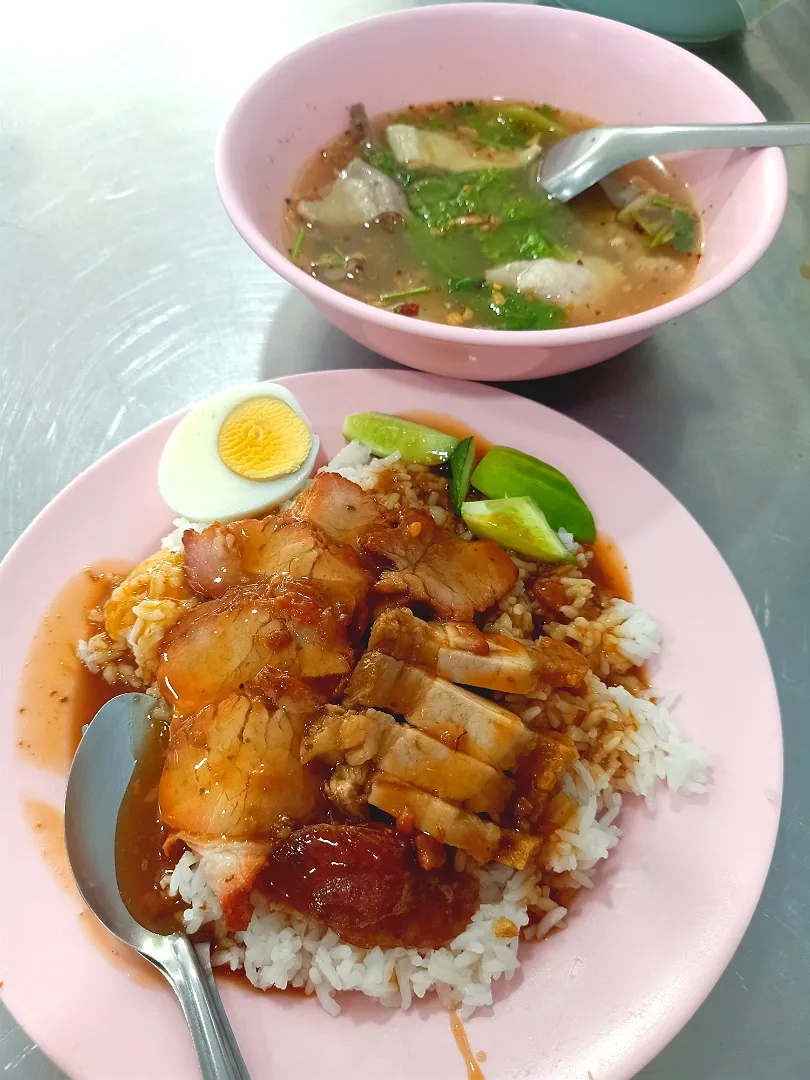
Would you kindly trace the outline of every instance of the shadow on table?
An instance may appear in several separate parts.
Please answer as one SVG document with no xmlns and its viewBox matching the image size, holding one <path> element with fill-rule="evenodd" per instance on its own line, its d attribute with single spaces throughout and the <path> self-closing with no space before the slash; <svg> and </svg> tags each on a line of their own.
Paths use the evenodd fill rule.
<svg viewBox="0 0 810 1080">
<path fill-rule="evenodd" d="M 296 290 L 290 289 L 278 308 L 268 329 L 262 351 L 260 370 L 260 378 L 271 378 L 303 372 L 348 368 L 395 367 L 396 365 L 357 343 L 331 324 Z"/>
<path fill-rule="evenodd" d="M 567 415 L 602 435 L 635 458 L 643 460 L 646 468 L 665 483 L 677 472 L 687 418 L 693 418 L 709 407 L 697 391 L 684 383 L 682 372 L 658 335 L 618 356 L 582 371 L 531 382 L 497 384 L 504 390 L 519 393 Z"/>
</svg>

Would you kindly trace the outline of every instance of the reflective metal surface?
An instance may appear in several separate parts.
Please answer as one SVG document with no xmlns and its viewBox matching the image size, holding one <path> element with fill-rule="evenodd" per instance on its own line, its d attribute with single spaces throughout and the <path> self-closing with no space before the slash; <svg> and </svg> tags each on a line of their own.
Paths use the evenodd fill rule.
<svg viewBox="0 0 810 1080">
<path fill-rule="evenodd" d="M 538 183 L 545 193 L 561 201 L 569 201 L 622 167 L 644 158 L 651 158 L 670 153 L 703 149 L 810 146 L 810 123 L 802 122 L 776 123 L 759 123 L 611 127 L 595 128 L 566 137 L 548 148 L 541 157 L 537 177 Z"/>
<path fill-rule="evenodd" d="M 105 451 L 151 421 L 230 383 L 312 369 L 377 365 L 380 359 L 339 334 L 250 253 L 227 222 L 214 189 L 211 161 L 214 134 L 240 89 L 275 58 L 318 33 L 358 17 L 408 5 L 384 0 L 311 0 L 282 3 L 235 0 L 213 9 L 184 0 L 143 0 L 135 9 L 93 0 L 3 5 L 0 58 L 0 554 L 63 485 Z M 669 487 L 702 522 L 734 570 L 758 618 L 772 657 L 785 716 L 786 780 L 783 822 L 771 874 L 753 924 L 728 970 L 696 1018 L 643 1073 L 644 1080 L 795 1080 L 810 1074 L 807 1004 L 810 999 L 810 745 L 806 715 L 810 662 L 810 592 L 807 552 L 810 529 L 810 282 L 799 270 L 810 262 L 808 150 L 788 151 L 792 195 L 783 228 L 761 264 L 729 293 L 623 356 L 574 375 L 508 387 L 578 418 L 628 451 Z M 771 120 L 810 120 L 810 0 L 794 0 L 769 15 L 746 39 L 722 43 L 705 56 L 742 85 Z M 52 1080 L 60 1075 L 5 1014 L 0 1019 L 0 1066 L 9 1080 Z M 745 843 L 745 821 L 728 843 Z M 705 611 L 723 634 L 722 613 Z M 739 737 L 757 739 L 755 726 Z"/>
<path fill-rule="evenodd" d="M 147 730 L 155 699 L 144 693 L 124 693 L 107 702 L 96 714 L 80 742 L 71 767 L 65 795 L 65 845 L 75 883 L 89 909 L 111 933 L 154 965 L 173 988 L 186 1020 L 197 1055 L 202 1080 L 250 1080 L 210 967 L 211 942 L 194 945 L 184 931 L 154 933 L 134 918 L 120 894 L 116 866 L 116 839 L 118 819 Z"/>
</svg>

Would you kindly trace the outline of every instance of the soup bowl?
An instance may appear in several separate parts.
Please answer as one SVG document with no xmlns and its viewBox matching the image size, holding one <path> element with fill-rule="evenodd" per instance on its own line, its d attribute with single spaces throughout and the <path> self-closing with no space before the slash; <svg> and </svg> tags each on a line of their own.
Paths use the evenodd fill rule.
<svg viewBox="0 0 810 1080">
<path fill-rule="evenodd" d="M 510 380 L 548 376 L 595 364 L 642 341 L 660 325 L 705 304 L 739 280 L 763 254 L 781 222 L 788 189 L 781 151 L 707 151 L 674 157 L 668 163 L 690 186 L 703 220 L 704 249 L 697 272 L 687 292 L 661 305 L 634 315 L 592 325 L 539 331 L 507 331 L 432 323 L 372 307 L 316 280 L 289 260 L 282 222 L 286 202 L 308 158 L 346 128 L 348 105 L 362 100 L 371 116 L 412 104 L 455 99 L 501 98 L 545 102 L 616 124 L 755 122 L 765 119 L 752 101 L 734 84 L 708 64 L 671 43 L 624 24 L 572 11 L 537 6 L 487 3 L 434 6 L 400 11 L 362 21 L 322 36 L 282 59 L 255 82 L 238 102 L 219 136 L 215 158 L 217 183 L 226 210 L 243 239 L 266 264 L 306 295 L 325 317 L 361 344 L 403 365 L 442 375 L 474 380 Z"/>
</svg>

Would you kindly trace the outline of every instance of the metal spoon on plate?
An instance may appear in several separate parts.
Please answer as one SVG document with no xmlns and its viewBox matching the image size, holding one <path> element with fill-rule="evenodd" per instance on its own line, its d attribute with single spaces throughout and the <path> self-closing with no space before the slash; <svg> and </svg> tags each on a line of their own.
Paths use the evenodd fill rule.
<svg viewBox="0 0 810 1080">
<path fill-rule="evenodd" d="M 149 931 L 134 919 L 121 898 L 116 874 L 115 839 L 119 809 L 134 768 L 154 699 L 144 694 L 129 693 L 114 698 L 99 711 L 82 738 L 69 774 L 65 804 L 65 838 L 68 857 L 79 891 L 90 909 L 119 940 L 133 948 L 160 970 L 175 991 L 189 1027 L 204 1080 L 250 1080 L 221 1001 L 212 972 L 209 944 L 195 946 L 183 932 L 160 934 Z"/>
<path fill-rule="evenodd" d="M 539 160 L 535 175 L 536 183 L 549 195 L 565 203 L 607 177 L 616 170 L 632 162 L 660 154 L 705 149 L 779 147 L 810 144 L 810 122 L 763 123 L 628 127 L 597 127 L 563 138 L 545 150 Z"/>
</svg>

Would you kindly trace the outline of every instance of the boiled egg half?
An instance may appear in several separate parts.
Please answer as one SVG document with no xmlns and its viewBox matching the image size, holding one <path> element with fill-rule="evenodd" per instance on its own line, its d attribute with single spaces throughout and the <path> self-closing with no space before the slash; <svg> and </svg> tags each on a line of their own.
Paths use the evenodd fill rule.
<svg viewBox="0 0 810 1080">
<path fill-rule="evenodd" d="M 299 493 L 313 470 L 320 442 L 294 395 L 278 384 L 265 382 L 225 390 L 192 409 L 174 429 L 164 448 L 158 467 L 158 485 L 164 501 L 180 516 L 199 522 L 228 521 L 265 512 Z"/>
</svg>

